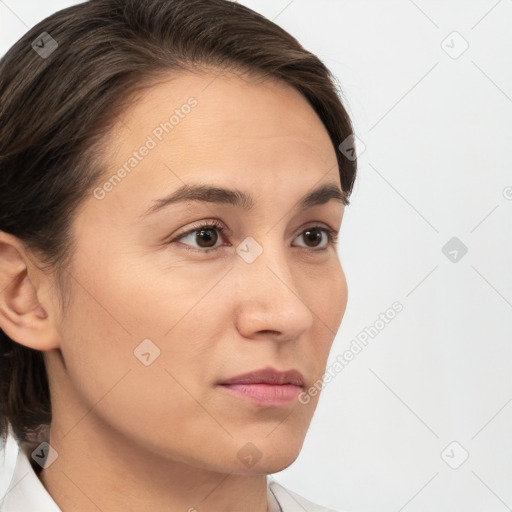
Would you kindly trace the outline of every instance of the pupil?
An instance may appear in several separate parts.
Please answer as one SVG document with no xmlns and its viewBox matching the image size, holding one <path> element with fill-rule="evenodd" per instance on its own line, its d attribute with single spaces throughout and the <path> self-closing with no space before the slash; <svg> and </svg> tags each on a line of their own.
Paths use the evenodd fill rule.
<svg viewBox="0 0 512 512">
<path fill-rule="evenodd" d="M 314 242 L 316 240 L 321 241 L 321 233 L 318 229 L 314 228 L 313 229 L 309 229 L 305 232 L 307 240 L 310 240 Z M 311 233 L 315 233 L 316 234 L 312 236 L 314 237 L 310 237 L 310 236 Z"/>
<path fill-rule="evenodd" d="M 208 234 L 213 232 L 216 233 L 215 229 L 211 228 L 212 229 L 208 229 L 204 230 L 205 229 L 198 230 L 199 236 L 198 241 L 198 245 L 202 247 L 210 247 L 214 246 L 217 240 L 217 234 L 213 237 Z M 202 240 L 207 242 L 212 240 L 213 238 L 213 242 L 211 245 L 207 245 L 205 246 L 201 244 Z"/>
</svg>

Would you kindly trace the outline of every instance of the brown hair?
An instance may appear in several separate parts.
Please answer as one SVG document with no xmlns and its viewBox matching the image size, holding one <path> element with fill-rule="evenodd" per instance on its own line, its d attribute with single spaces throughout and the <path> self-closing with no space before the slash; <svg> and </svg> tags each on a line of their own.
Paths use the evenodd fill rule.
<svg viewBox="0 0 512 512">
<path fill-rule="evenodd" d="M 341 91 L 334 76 L 316 56 L 306 50 L 287 32 L 261 15 L 240 4 L 226 0 L 92 0 L 56 12 L 32 28 L 10 48 L 0 61 L 0 229 L 17 237 L 39 258 L 45 270 L 53 271 L 62 298 L 64 294 L 64 272 L 74 252 L 70 228 L 79 206 L 103 175 L 105 164 L 101 159 L 101 142 L 137 92 L 154 84 L 160 76 L 173 71 L 227 70 L 280 79 L 303 94 L 324 124 L 335 148 L 352 134 L 352 125 L 341 100 Z M 0 328 L 0 435 L 5 440 L 9 422 L 19 443 L 33 441 L 34 433 L 51 422 L 51 403 L 43 352 L 28 348 L 12 340 Z M 347 203 L 356 175 L 356 160 L 346 158 L 336 150 L 341 184 Z"/>
</svg>

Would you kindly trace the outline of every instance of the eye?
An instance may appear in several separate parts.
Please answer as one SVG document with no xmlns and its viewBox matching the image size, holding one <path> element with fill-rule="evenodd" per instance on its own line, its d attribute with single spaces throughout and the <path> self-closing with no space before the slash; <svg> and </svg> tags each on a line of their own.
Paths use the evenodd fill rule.
<svg viewBox="0 0 512 512">
<path fill-rule="evenodd" d="M 190 241 L 195 242 L 199 244 L 199 248 L 189 246 L 189 244 L 184 243 L 186 250 L 194 250 L 205 253 L 216 250 L 215 244 L 219 238 L 216 232 L 222 233 L 224 228 L 216 219 L 211 221 L 203 221 L 202 224 L 182 234 L 170 241 L 171 242 L 181 241 L 190 238 Z"/>
<path fill-rule="evenodd" d="M 203 253 L 215 251 L 226 243 L 215 246 L 218 241 L 222 241 L 217 232 L 222 233 L 226 228 L 216 220 L 204 221 L 199 225 L 188 231 L 172 239 L 168 243 L 179 242 L 183 245 L 185 249 Z M 306 245 L 300 246 L 313 251 L 320 251 L 328 249 L 330 245 L 335 245 L 338 240 L 338 233 L 334 230 L 319 225 L 315 225 L 302 230 L 296 238 L 296 239 L 301 237 L 306 241 Z M 188 243 L 182 242 L 188 239 L 193 244 L 197 244 L 196 248 Z M 323 245 L 321 244 L 323 236 L 326 241 Z"/>
<path fill-rule="evenodd" d="M 314 245 L 317 241 L 321 241 L 323 235 L 325 235 L 327 242 L 325 246 L 324 244 L 324 249 L 326 249 L 331 245 L 335 245 L 338 240 L 338 233 L 331 229 L 320 226 L 313 226 L 307 228 L 300 233 L 299 237 L 304 237 L 308 244 L 312 242 L 314 250 L 321 250 L 319 249 L 315 248 L 319 246 Z M 311 246 L 307 245 L 306 248 L 311 248 Z"/>
</svg>

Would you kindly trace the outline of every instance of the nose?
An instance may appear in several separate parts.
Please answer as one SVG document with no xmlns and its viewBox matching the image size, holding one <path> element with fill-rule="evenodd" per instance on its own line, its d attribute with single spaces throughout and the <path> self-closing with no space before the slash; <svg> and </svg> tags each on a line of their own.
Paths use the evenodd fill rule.
<svg viewBox="0 0 512 512">
<path fill-rule="evenodd" d="M 296 339 L 311 328 L 314 318 L 313 305 L 308 304 L 307 290 L 311 283 L 304 275 L 303 269 L 293 268 L 282 249 L 273 249 L 267 247 L 251 264 L 243 260 L 238 260 L 235 271 L 238 289 L 237 290 L 236 324 L 240 334 L 247 338 L 261 338 L 271 336 L 282 341 L 290 339 Z"/>
</svg>

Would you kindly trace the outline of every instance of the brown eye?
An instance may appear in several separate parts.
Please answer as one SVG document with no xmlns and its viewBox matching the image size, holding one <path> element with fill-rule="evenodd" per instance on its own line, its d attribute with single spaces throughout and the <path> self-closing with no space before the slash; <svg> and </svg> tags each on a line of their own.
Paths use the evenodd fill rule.
<svg viewBox="0 0 512 512">
<path fill-rule="evenodd" d="M 324 250 L 328 248 L 330 244 L 334 245 L 337 241 L 337 233 L 331 229 L 320 226 L 314 226 L 306 229 L 296 238 L 302 238 L 305 242 L 306 245 L 301 246 L 315 250 Z M 317 248 L 322 246 L 322 234 L 326 233 L 327 243 L 320 249 Z"/>
<path fill-rule="evenodd" d="M 184 245 L 187 250 L 193 250 L 205 253 L 216 250 L 221 245 L 215 246 L 219 239 L 218 233 L 222 232 L 224 228 L 219 222 L 214 221 L 209 224 L 208 223 L 197 226 L 171 240 L 170 243 L 179 241 Z M 183 240 L 188 240 L 187 242 L 183 242 Z"/>
<path fill-rule="evenodd" d="M 196 241 L 199 247 L 206 248 L 210 248 L 214 247 L 218 239 L 217 228 L 208 228 L 206 229 L 200 229 L 195 231 L 196 235 Z"/>
<path fill-rule="evenodd" d="M 310 228 L 306 230 L 305 230 L 303 234 L 307 244 L 310 247 L 315 247 L 322 242 L 322 232 L 317 228 Z"/>
</svg>

